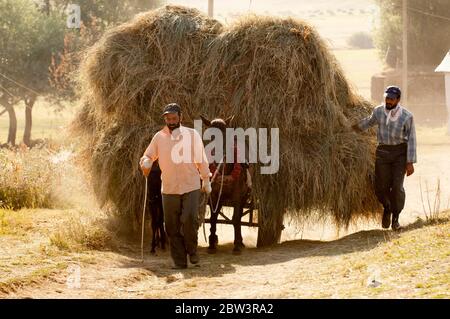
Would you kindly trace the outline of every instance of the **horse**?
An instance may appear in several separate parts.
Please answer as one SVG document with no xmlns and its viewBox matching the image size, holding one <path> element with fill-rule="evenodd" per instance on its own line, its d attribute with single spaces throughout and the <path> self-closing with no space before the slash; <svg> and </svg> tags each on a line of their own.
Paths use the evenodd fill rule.
<svg viewBox="0 0 450 319">
<path fill-rule="evenodd" d="M 216 226 L 219 213 L 225 204 L 229 205 L 233 207 L 233 213 L 232 222 L 234 229 L 234 243 L 233 254 L 240 254 L 244 246 L 241 230 L 241 221 L 244 207 L 250 195 L 251 189 L 251 183 L 248 163 L 238 163 L 237 158 L 237 144 L 234 145 L 234 156 L 233 160 L 226 159 L 226 133 L 226 129 L 230 124 L 233 117 L 226 119 L 217 118 L 211 121 L 203 116 L 200 116 L 205 126 L 209 128 L 218 128 L 223 134 L 223 151 L 224 157 L 220 163 L 213 161 L 209 166 L 210 170 L 213 174 L 212 181 L 212 190 L 208 203 L 211 212 L 210 225 L 210 230 L 208 252 L 212 254 L 217 251 L 218 237 L 216 234 Z"/>
<path fill-rule="evenodd" d="M 154 162 L 148 178 L 149 183 L 148 187 L 147 200 L 147 206 L 150 213 L 151 221 L 152 234 L 151 251 L 152 255 L 156 253 L 156 247 L 159 247 L 164 250 L 166 242 L 166 234 L 164 226 L 164 218 L 162 202 L 161 187 L 161 171 L 159 167 L 158 162 Z"/>
</svg>

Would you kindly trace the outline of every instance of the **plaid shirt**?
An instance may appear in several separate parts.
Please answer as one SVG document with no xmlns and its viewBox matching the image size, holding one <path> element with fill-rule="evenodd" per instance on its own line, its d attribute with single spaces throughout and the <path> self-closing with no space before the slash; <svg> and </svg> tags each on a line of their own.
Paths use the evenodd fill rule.
<svg viewBox="0 0 450 319">
<path fill-rule="evenodd" d="M 378 124 L 377 138 L 379 145 L 397 145 L 403 143 L 407 143 L 407 163 L 416 163 L 417 159 L 416 150 L 416 135 L 412 113 L 404 108 L 402 109 L 402 113 L 398 119 L 394 122 L 390 121 L 388 125 L 386 123 L 387 117 L 384 110 L 385 106 L 381 105 L 375 108 L 370 116 L 360 121 L 358 125 L 361 130 L 366 130 L 370 127 Z"/>
</svg>

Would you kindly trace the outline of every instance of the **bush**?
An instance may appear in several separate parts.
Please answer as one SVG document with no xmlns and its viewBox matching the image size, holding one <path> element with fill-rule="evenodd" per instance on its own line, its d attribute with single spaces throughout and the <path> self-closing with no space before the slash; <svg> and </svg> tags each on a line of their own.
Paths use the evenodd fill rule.
<svg viewBox="0 0 450 319">
<path fill-rule="evenodd" d="M 14 150 L 0 149 L 0 208 L 4 208 L 16 210 L 23 208 L 50 208 L 66 206 L 73 194 L 73 191 L 83 186 L 75 184 L 80 182 L 79 176 L 76 180 L 73 175 L 79 174 L 76 170 L 71 160 L 72 152 L 67 150 L 61 150 L 58 152 L 45 148 L 37 148 L 29 149 L 25 147 Z"/>
<path fill-rule="evenodd" d="M 27 150 L 23 149 L 16 152 L 8 150 L 0 150 L 0 207 L 12 209 L 18 209 L 26 207 L 33 208 L 40 207 L 47 208 L 52 207 L 51 180 L 53 172 L 52 167 L 47 161 L 46 157 L 42 151 L 38 150 Z"/>
<path fill-rule="evenodd" d="M 361 49 L 369 49 L 374 47 L 372 36 L 369 33 L 365 32 L 357 32 L 350 36 L 350 37 L 347 42 L 351 47 Z"/>
<path fill-rule="evenodd" d="M 69 223 L 60 226 L 50 237 L 50 243 L 58 248 L 62 250 L 75 251 L 81 251 L 85 249 L 96 250 L 101 250 L 112 249 L 116 247 L 116 241 L 112 232 L 107 229 L 107 219 L 104 219 L 95 217 L 83 218 L 80 216 L 76 216 L 71 219 Z"/>
</svg>

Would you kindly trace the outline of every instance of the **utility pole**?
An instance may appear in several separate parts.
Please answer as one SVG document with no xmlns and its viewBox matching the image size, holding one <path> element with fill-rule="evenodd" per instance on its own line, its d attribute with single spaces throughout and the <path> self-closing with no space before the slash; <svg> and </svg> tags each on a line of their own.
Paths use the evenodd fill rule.
<svg viewBox="0 0 450 319">
<path fill-rule="evenodd" d="M 213 18 L 214 14 L 214 0 L 208 0 L 208 16 L 212 18 Z"/>
<path fill-rule="evenodd" d="M 403 0 L 402 15 L 402 19 L 403 25 L 402 29 L 403 33 L 402 42 L 402 95 L 402 101 L 404 105 L 407 105 L 408 93 L 408 54 L 407 50 L 408 34 L 408 21 L 407 6 L 408 0 Z"/>
</svg>

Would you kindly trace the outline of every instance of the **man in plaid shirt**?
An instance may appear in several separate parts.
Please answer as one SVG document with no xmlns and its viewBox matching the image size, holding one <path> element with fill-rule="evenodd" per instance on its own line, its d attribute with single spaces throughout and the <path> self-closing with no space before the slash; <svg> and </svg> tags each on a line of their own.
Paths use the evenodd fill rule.
<svg viewBox="0 0 450 319">
<path fill-rule="evenodd" d="M 416 149 L 416 136 L 413 117 L 413 114 L 401 106 L 399 103 L 401 96 L 401 89 L 395 86 L 388 86 L 385 92 L 385 104 L 375 108 L 370 116 L 361 120 L 360 122 L 352 126 L 356 131 L 361 131 L 366 130 L 372 126 L 378 125 L 377 137 L 378 141 L 378 146 L 376 151 L 375 174 L 375 189 L 378 200 L 381 202 L 384 208 L 382 223 L 383 228 L 388 228 L 391 226 L 393 230 L 400 230 L 399 215 L 404 207 L 405 201 L 405 192 L 403 186 L 405 172 L 408 177 L 415 172 L 413 164 L 417 162 Z M 392 226 L 391 223 L 391 214 L 392 216 Z"/>
</svg>

